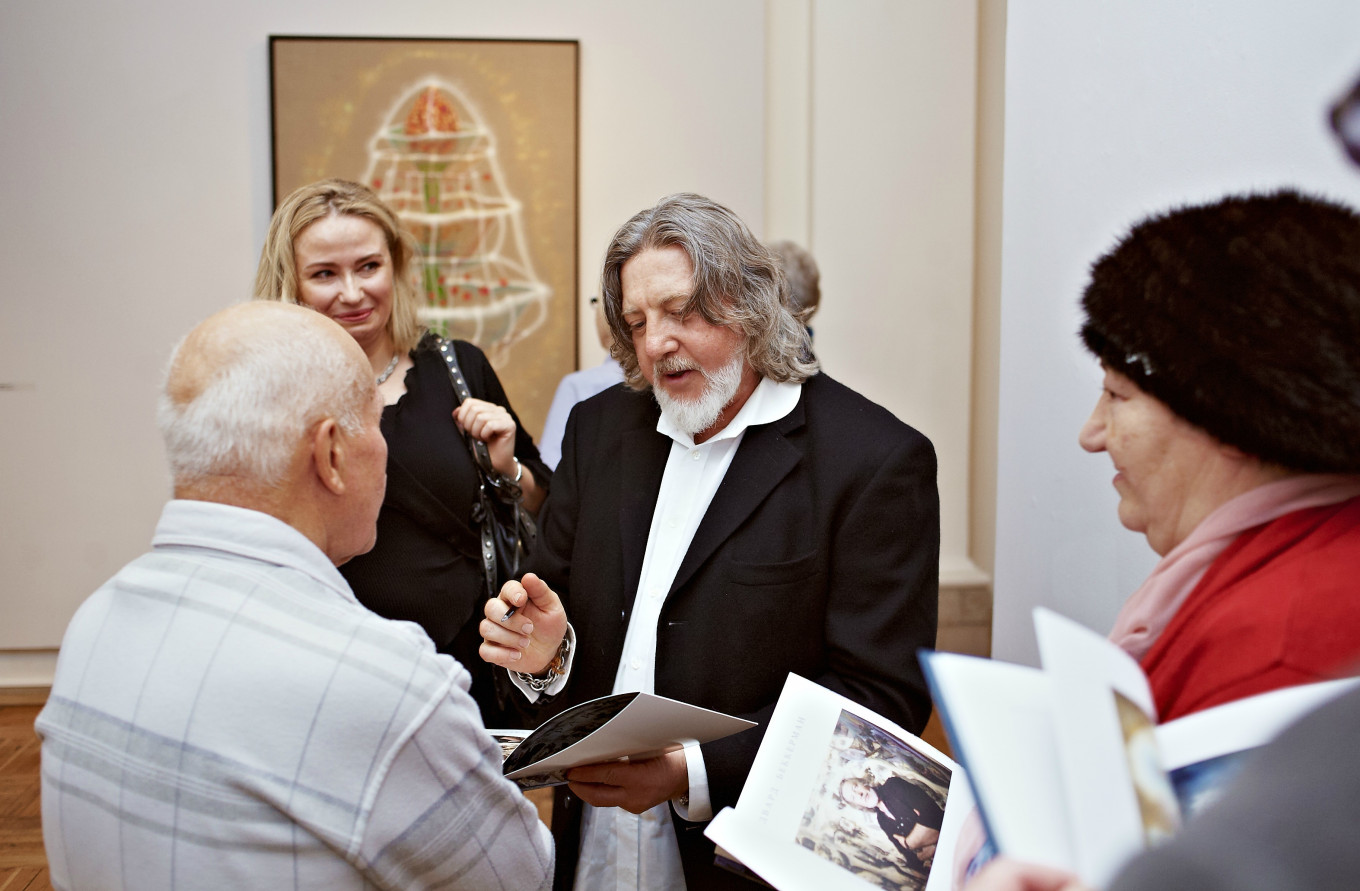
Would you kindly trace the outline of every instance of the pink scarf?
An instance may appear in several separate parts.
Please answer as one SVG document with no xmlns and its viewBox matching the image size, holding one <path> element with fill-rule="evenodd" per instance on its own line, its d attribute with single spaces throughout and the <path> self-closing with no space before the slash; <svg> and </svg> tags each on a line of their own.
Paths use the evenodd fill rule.
<svg viewBox="0 0 1360 891">
<path fill-rule="evenodd" d="M 1213 562 L 1242 532 L 1298 510 L 1338 503 L 1360 495 L 1360 476 L 1308 474 L 1295 476 L 1262 485 L 1232 499 L 1215 509 L 1181 542 L 1161 560 L 1138 590 L 1126 601 L 1116 619 L 1108 638 L 1140 661 L 1154 643 Z"/>
</svg>

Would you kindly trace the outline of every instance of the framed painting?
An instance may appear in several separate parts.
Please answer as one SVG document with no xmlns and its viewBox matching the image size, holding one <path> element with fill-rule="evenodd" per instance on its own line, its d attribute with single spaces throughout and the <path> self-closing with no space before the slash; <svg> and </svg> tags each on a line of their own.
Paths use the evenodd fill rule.
<svg viewBox="0 0 1360 891">
<path fill-rule="evenodd" d="M 441 334 L 474 342 L 488 354 L 525 428 L 538 437 L 558 380 L 577 366 L 578 42 L 564 40 L 414 39 L 270 36 L 274 203 L 301 185 L 335 176 L 367 184 L 396 212 L 419 246 L 415 261 L 424 323 Z"/>
</svg>

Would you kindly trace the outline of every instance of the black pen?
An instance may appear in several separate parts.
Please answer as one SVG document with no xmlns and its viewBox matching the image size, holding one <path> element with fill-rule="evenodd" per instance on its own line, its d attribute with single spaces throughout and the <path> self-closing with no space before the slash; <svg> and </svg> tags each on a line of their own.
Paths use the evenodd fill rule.
<svg viewBox="0 0 1360 891">
<path fill-rule="evenodd" d="M 499 621 L 504 623 L 514 616 L 518 608 L 517 606 L 511 605 Z"/>
</svg>

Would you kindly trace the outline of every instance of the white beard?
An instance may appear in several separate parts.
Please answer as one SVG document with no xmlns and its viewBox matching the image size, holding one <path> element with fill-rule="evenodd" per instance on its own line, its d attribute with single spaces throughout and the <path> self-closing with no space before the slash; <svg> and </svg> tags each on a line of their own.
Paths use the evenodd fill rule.
<svg viewBox="0 0 1360 891">
<path fill-rule="evenodd" d="M 692 400 L 677 399 L 666 392 L 663 386 L 654 384 L 651 390 L 661 409 L 678 429 L 693 437 L 713 426 L 723 411 L 734 399 L 741 385 L 745 362 L 743 354 L 738 351 L 727 365 L 710 374 L 694 363 L 681 361 L 658 362 L 654 369 L 654 375 L 658 380 L 665 373 L 691 369 L 699 371 L 705 380 L 705 387 L 699 396 Z"/>
</svg>

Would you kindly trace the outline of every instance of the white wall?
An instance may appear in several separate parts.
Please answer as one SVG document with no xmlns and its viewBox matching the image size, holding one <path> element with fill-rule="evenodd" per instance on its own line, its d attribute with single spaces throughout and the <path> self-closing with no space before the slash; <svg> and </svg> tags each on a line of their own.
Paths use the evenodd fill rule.
<svg viewBox="0 0 1360 891">
<path fill-rule="evenodd" d="M 0 392 L 0 650 L 54 647 L 77 604 L 125 561 L 143 551 L 169 487 L 153 417 L 158 372 L 176 339 L 210 312 L 247 296 L 271 209 L 267 36 L 281 34 L 578 38 L 581 42 L 580 265 L 583 294 L 592 292 L 603 249 L 614 229 L 633 212 L 681 188 L 706 193 L 731 206 L 759 231 L 763 224 L 763 0 L 693 0 L 679 7 L 615 0 L 461 2 L 425 0 L 354 2 L 223 0 L 188 4 L 167 0 L 104 4 L 55 0 L 10 0 L 0 7 L 0 226 L 0 263 L 7 272 L 0 302 L 0 383 L 20 386 Z M 51 664 L 12 652 L 0 655 L 0 674 L 11 683 L 40 682 Z"/>
<path fill-rule="evenodd" d="M 1078 301 L 1088 265 L 1138 218 L 1176 203 L 1210 200 L 1226 193 L 1291 184 L 1360 204 L 1360 172 L 1347 166 L 1324 126 L 1324 109 L 1360 72 L 1360 5 L 1350 0 L 1205 0 L 1124 0 L 1100 4 L 1079 0 L 1017 0 L 1009 5 L 1007 43 L 999 474 L 993 653 L 1004 660 L 1035 660 L 1030 611 L 1037 604 L 1049 605 L 1099 630 L 1108 629 L 1120 604 L 1154 565 L 1155 557 L 1142 538 L 1119 527 L 1109 457 L 1085 455 L 1076 444 L 1076 433 L 1099 393 L 1099 372 L 1077 341 Z"/>
<path fill-rule="evenodd" d="M 766 182 L 767 238 L 789 238 L 811 250 L 821 270 L 822 305 L 813 321 L 816 351 L 826 372 L 884 406 L 931 438 L 938 454 L 941 503 L 941 582 L 946 585 L 984 584 L 990 579 L 970 560 L 969 475 L 975 109 L 977 92 L 977 4 L 904 2 L 888 0 L 769 0 L 767 26 Z"/>
<path fill-rule="evenodd" d="M 730 205 L 764 237 L 793 237 L 811 246 L 824 270 L 825 308 L 816 320 L 817 348 L 832 374 L 862 390 L 932 437 L 940 454 L 945 576 L 963 584 L 980 580 L 967 557 L 975 4 L 860 0 L 698 0 L 678 5 L 615 0 L 410 0 L 270 3 L 265 0 L 143 0 L 111 6 L 60 0 L 11 0 L 0 7 L 0 203 L 4 211 L 0 259 L 8 273 L 0 307 L 0 385 L 0 432 L 0 685 L 45 684 L 62 629 L 81 599 L 144 548 L 169 487 L 152 413 L 158 373 L 174 341 L 210 312 L 247 295 L 271 208 L 267 36 L 272 34 L 576 38 L 581 41 L 580 282 L 582 296 L 595 292 L 602 251 L 616 227 L 639 209 L 676 190 L 697 190 Z M 782 66 L 778 97 L 766 92 L 767 39 Z M 584 311 L 580 362 L 593 365 L 601 356 Z"/>
<path fill-rule="evenodd" d="M 822 268 L 822 307 L 812 322 L 817 354 L 829 374 L 886 407 L 931 438 L 938 454 L 941 501 L 941 570 L 944 583 L 975 584 L 988 581 L 968 559 L 968 471 L 971 394 L 977 12 L 975 3 L 901 2 L 897 0 L 829 0 L 814 4 L 812 35 L 810 245 Z"/>
</svg>

